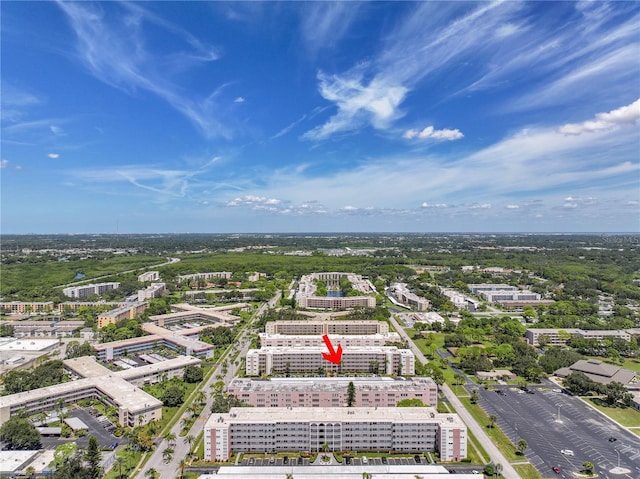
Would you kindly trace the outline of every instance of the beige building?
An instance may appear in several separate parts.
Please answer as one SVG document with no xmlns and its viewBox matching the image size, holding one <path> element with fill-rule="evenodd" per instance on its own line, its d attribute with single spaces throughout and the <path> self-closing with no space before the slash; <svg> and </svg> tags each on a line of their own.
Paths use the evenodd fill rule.
<svg viewBox="0 0 640 479">
<path fill-rule="evenodd" d="M 309 347 L 320 348 L 324 347 L 325 343 L 322 336 L 318 335 L 288 335 L 259 333 L 260 342 L 261 348 L 272 347 Z M 334 345 L 340 344 L 343 348 L 380 346 L 384 346 L 390 343 L 402 343 L 403 341 L 398 333 L 393 332 L 385 334 L 349 335 L 328 335 Z"/>
<path fill-rule="evenodd" d="M 52 301 L 46 302 L 25 302 L 14 301 L 10 302 L 0 302 L 0 309 L 4 312 L 11 314 L 39 313 L 54 312 L 54 304 Z"/>
<path fill-rule="evenodd" d="M 360 276 L 352 273 L 338 272 L 323 272 L 310 274 L 301 277 L 295 298 L 298 306 L 304 308 L 327 309 L 345 309 L 359 307 L 376 307 L 375 289 L 371 283 Z M 317 287 L 315 281 L 322 281 L 327 283 L 329 291 L 337 289 L 340 281 L 344 278 L 348 279 L 351 284 L 352 289 L 363 292 L 363 296 L 316 296 Z"/>
<path fill-rule="evenodd" d="M 128 303 L 124 306 L 99 314 L 97 320 L 98 324 L 98 328 L 102 328 L 110 324 L 114 324 L 123 320 L 132 320 L 138 315 L 143 313 L 148 307 L 148 303 L 144 302 L 136 302 L 134 303 Z"/>
<path fill-rule="evenodd" d="M 399 349 L 395 347 L 352 347 L 344 350 L 340 364 L 336 365 L 324 359 L 322 353 L 327 351 L 326 345 L 322 347 L 274 347 L 258 349 L 250 349 L 246 356 L 246 376 L 270 375 L 274 373 L 286 374 L 291 373 L 316 373 L 321 370 L 328 372 L 356 373 L 411 375 L 415 375 L 415 357 L 409 349 Z"/>
<path fill-rule="evenodd" d="M 389 326 L 387 322 L 366 320 L 360 321 L 338 320 L 292 320 L 290 321 L 279 321 L 267 322 L 265 326 L 265 333 L 270 334 L 293 335 L 323 335 L 328 334 L 351 335 L 382 334 L 389 334 Z"/>
<path fill-rule="evenodd" d="M 393 283 L 389 289 L 389 293 L 399 302 L 404 305 L 414 308 L 418 311 L 428 311 L 430 304 L 428 300 L 415 294 L 408 290 L 406 283 Z"/>
<path fill-rule="evenodd" d="M 325 443 L 331 451 L 374 451 L 416 453 L 427 451 L 438 452 L 442 461 L 460 461 L 467 456 L 467 428 L 456 414 L 439 414 L 436 409 L 428 407 L 412 408 L 333 407 L 329 408 L 317 407 L 281 408 L 270 408 L 267 416 L 262 408 L 233 408 L 226 414 L 212 414 L 204 427 L 204 459 L 208 461 L 227 460 L 232 452 L 259 453 L 285 451 L 321 451 Z"/>
</svg>

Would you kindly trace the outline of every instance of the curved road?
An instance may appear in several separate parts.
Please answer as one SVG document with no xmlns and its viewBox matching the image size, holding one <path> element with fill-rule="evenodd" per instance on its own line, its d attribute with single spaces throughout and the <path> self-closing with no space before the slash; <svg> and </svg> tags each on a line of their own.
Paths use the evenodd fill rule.
<svg viewBox="0 0 640 479">
<path fill-rule="evenodd" d="M 494 464 L 499 464 L 503 466 L 502 476 L 507 479 L 520 479 L 520 476 L 501 452 L 495 445 L 486 433 L 483 427 L 477 423 L 448 385 L 444 384 L 439 387 L 447 399 L 453 406 L 460 417 L 482 445 L 485 450 Z M 390 320 L 397 331 L 408 343 L 412 351 L 421 362 L 428 363 L 427 359 L 396 320 L 391 315 Z"/>
</svg>

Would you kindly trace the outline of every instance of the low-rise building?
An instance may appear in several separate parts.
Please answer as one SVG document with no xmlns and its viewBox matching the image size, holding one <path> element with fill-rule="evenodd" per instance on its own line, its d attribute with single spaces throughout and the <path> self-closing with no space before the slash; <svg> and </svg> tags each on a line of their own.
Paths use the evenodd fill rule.
<svg viewBox="0 0 640 479">
<path fill-rule="evenodd" d="M 410 291 L 405 283 L 393 283 L 389 289 L 390 294 L 398 301 L 403 304 L 412 307 L 419 311 L 425 311 L 429 309 L 430 303 L 426 298 L 421 297 Z"/>
<path fill-rule="evenodd" d="M 594 339 L 601 340 L 605 338 L 617 338 L 627 341 L 631 341 L 631 334 L 624 330 L 584 330 L 576 328 L 530 328 L 526 330 L 525 337 L 530 345 L 540 345 L 540 338 L 544 336 L 546 339 L 546 344 L 555 346 L 564 345 L 573 337 L 578 337 L 586 339 Z"/>
<path fill-rule="evenodd" d="M 147 302 L 133 302 L 109 311 L 99 314 L 97 320 L 98 328 L 102 328 L 108 325 L 116 323 L 123 320 L 132 320 L 138 315 L 143 313 L 149 306 Z"/>
<path fill-rule="evenodd" d="M 233 272 L 206 272 L 204 273 L 198 273 L 183 275 L 177 276 L 179 284 L 185 281 L 206 281 L 213 278 L 222 279 L 229 279 L 233 276 Z"/>
<path fill-rule="evenodd" d="M 360 407 L 394 407 L 403 399 L 419 399 L 427 406 L 437 406 L 438 385 L 430 378 L 425 377 L 403 378 L 377 377 L 316 377 L 294 378 L 274 378 L 267 380 L 260 380 L 244 378 L 235 378 L 229 385 L 226 392 L 255 407 L 347 407 L 349 382 L 354 384 L 355 394 L 353 406 Z"/>
<path fill-rule="evenodd" d="M 157 271 L 148 271 L 144 273 L 143 273 L 138 276 L 138 281 L 141 282 L 152 282 L 159 281 L 160 279 L 160 273 Z"/>
<path fill-rule="evenodd" d="M 375 451 L 411 453 L 429 451 L 438 452 L 442 461 L 460 461 L 467 456 L 467 428 L 456 414 L 440 414 L 433 408 L 383 408 L 363 407 L 341 408 L 306 407 L 286 408 L 270 408 L 267 416 L 261 408 L 232 408 L 229 413 L 211 415 L 204 428 L 204 460 L 228 460 L 232 452 L 321 451 L 326 443 L 330 451 Z"/>
<path fill-rule="evenodd" d="M 345 309 L 359 307 L 376 307 L 376 298 L 371 294 L 375 293 L 375 289 L 371 283 L 367 280 L 358 275 L 352 273 L 338 272 L 323 272 L 310 274 L 301 277 L 295 298 L 298 305 L 303 308 L 328 309 Z M 351 284 L 352 289 L 363 292 L 363 296 L 340 296 L 339 294 L 327 296 L 316 296 L 317 287 L 314 281 L 321 281 L 325 282 L 333 289 L 337 289 L 340 282 L 345 277 Z"/>
<path fill-rule="evenodd" d="M 52 312 L 54 309 L 54 304 L 52 301 L 42 302 L 28 302 L 13 301 L 9 302 L 0 302 L 0 310 L 5 313 L 11 314 L 42 313 Z"/>
<path fill-rule="evenodd" d="M 138 301 L 140 302 L 161 296 L 164 291 L 165 291 L 166 287 L 165 283 L 152 283 L 152 284 L 138 291 Z"/>
<path fill-rule="evenodd" d="M 63 320 L 59 321 L 45 320 L 35 321 L 28 320 L 24 321 L 0 321 L 0 325 L 9 325 L 13 327 L 14 331 L 13 336 L 17 338 L 34 337 L 68 337 L 72 336 L 80 329 L 84 327 L 84 321 Z"/>
<path fill-rule="evenodd" d="M 587 377 L 596 382 L 602 384 L 608 384 L 615 381 L 620 383 L 627 387 L 635 389 L 640 389 L 640 378 L 634 371 L 622 368 L 619 366 L 608 364 L 596 359 L 589 359 L 578 361 L 566 368 L 561 368 L 554 372 L 556 376 L 564 378 L 574 372 L 579 372 L 584 373 Z"/>
<path fill-rule="evenodd" d="M 319 371 L 350 373 L 360 373 L 410 375 L 415 375 L 415 357 L 409 349 L 399 349 L 395 347 L 368 347 L 350 348 L 343 351 L 341 362 L 337 365 L 324 359 L 321 353 L 326 352 L 326 346 L 310 348 L 274 347 L 258 349 L 250 349 L 246 356 L 246 372 L 247 376 L 269 375 L 276 373 L 315 373 Z"/>
</svg>

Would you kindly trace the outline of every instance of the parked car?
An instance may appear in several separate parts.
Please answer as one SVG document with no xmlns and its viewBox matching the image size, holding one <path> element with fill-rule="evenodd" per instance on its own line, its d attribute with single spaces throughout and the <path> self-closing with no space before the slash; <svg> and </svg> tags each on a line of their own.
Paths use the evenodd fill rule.
<svg viewBox="0 0 640 479">
<path fill-rule="evenodd" d="M 570 456 L 574 456 L 574 452 L 572 450 L 568 449 L 562 449 L 561 452 L 564 455 Z"/>
<path fill-rule="evenodd" d="M 382 464 L 386 465 L 388 464 L 388 460 L 386 456 L 385 458 L 384 456 L 381 458 Z"/>
<path fill-rule="evenodd" d="M 368 464 L 368 460 L 366 456 L 363 456 L 362 459 L 361 458 L 363 464 Z"/>
<path fill-rule="evenodd" d="M 553 466 L 552 469 L 554 473 L 559 474 L 561 472 L 559 468 L 557 466 Z"/>
<path fill-rule="evenodd" d="M 414 461 L 417 463 L 421 463 L 421 459 L 419 455 L 415 455 L 414 457 Z"/>
<path fill-rule="evenodd" d="M 614 442 L 617 441 L 617 438 L 613 437 L 609 437 L 608 441 L 610 442 Z"/>
</svg>

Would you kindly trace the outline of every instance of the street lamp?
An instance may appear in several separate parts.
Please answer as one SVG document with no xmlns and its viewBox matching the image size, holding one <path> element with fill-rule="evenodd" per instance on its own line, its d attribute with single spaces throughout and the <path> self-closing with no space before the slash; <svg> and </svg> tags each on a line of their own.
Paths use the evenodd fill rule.
<svg viewBox="0 0 640 479">
<path fill-rule="evenodd" d="M 614 449 L 617 454 L 618 458 L 618 470 L 620 467 L 620 452 L 616 449 Z"/>
</svg>

